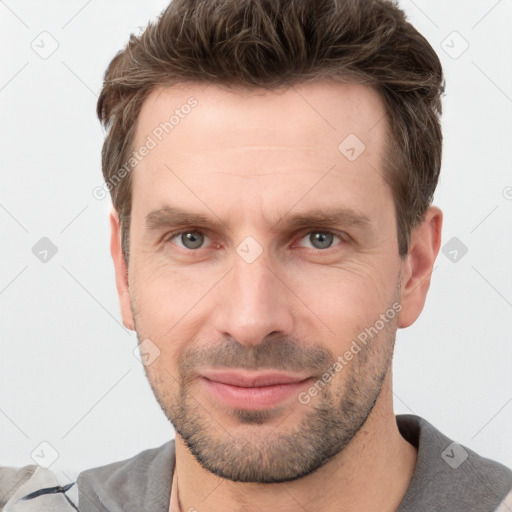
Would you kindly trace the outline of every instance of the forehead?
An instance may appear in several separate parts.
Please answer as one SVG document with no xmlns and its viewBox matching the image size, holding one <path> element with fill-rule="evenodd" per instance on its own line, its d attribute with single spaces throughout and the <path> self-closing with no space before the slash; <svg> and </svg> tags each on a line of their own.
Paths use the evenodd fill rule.
<svg viewBox="0 0 512 512">
<path fill-rule="evenodd" d="M 137 124 L 135 147 L 141 146 L 148 135 L 152 135 L 156 142 L 171 145 L 174 138 L 182 152 L 199 147 L 204 151 L 216 151 L 221 143 L 224 147 L 251 146 L 294 146 L 313 147 L 320 146 L 337 156 L 339 143 L 349 134 L 354 134 L 366 145 L 366 149 L 372 152 L 384 141 L 386 127 L 384 106 L 378 92 L 365 85 L 336 82 L 329 80 L 271 90 L 220 87 L 216 85 L 182 84 L 153 90 L 143 104 Z"/>
<path fill-rule="evenodd" d="M 145 146 L 151 146 L 132 172 L 134 205 L 142 203 L 155 208 L 169 203 L 194 201 L 204 211 L 205 203 L 216 201 L 216 207 L 229 206 L 233 212 L 264 210 L 277 202 L 286 209 L 314 183 L 314 194 L 310 193 L 300 202 L 316 207 L 319 197 L 348 203 L 381 193 L 386 186 L 382 171 L 387 125 L 384 106 L 378 93 L 367 86 L 325 81 L 272 90 L 230 89 L 214 85 L 184 84 L 154 90 L 144 102 L 139 117 L 133 146 L 136 151 Z"/>
</svg>

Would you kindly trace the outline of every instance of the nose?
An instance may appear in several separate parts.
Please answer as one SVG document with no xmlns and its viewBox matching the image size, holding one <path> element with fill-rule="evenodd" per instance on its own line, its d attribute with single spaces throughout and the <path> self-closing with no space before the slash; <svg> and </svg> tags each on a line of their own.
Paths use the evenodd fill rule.
<svg viewBox="0 0 512 512">
<path fill-rule="evenodd" d="M 249 346 L 253 346 L 263 342 L 268 335 L 276 333 L 283 335 L 291 335 L 293 331 L 293 300 L 287 288 L 283 283 L 284 279 L 277 271 L 271 268 L 263 257 L 249 264 L 236 255 L 234 265 L 222 284 L 221 302 L 216 308 L 216 329 L 223 336 L 228 336 L 242 344 Z"/>
</svg>

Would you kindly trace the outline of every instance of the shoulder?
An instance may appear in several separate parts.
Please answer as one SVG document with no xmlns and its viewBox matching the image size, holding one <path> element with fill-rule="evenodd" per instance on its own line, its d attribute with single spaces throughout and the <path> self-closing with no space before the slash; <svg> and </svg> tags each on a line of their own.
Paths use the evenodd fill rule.
<svg viewBox="0 0 512 512">
<path fill-rule="evenodd" d="M 155 511 L 167 509 L 170 497 L 171 478 L 174 467 L 175 454 L 174 449 L 174 439 L 157 448 L 145 450 L 128 459 L 84 471 L 78 476 L 78 482 L 80 510 L 86 512 L 90 510 L 107 510 L 111 512 L 150 510 Z"/>
<path fill-rule="evenodd" d="M 20 512 L 34 512 L 42 510 L 58 510 L 64 512 L 77 510 L 78 494 L 75 482 L 64 483 L 59 481 L 55 473 L 51 470 L 42 468 L 36 465 L 28 465 L 20 468 L 8 467 L 0 467 L 0 510 L 7 512 L 13 511 Z"/>
<path fill-rule="evenodd" d="M 412 415 L 398 415 L 397 424 L 403 437 L 418 449 L 418 457 L 414 473 L 408 490 L 398 512 L 407 512 L 420 509 L 457 512 L 471 510 L 475 512 L 495 512 L 512 490 L 512 470 L 493 460 L 483 457 L 467 447 L 452 440 L 442 433 L 427 421 L 420 417 Z"/>
<path fill-rule="evenodd" d="M 4 512 L 37 512 L 41 510 L 95 512 L 101 511 L 116 512 L 125 512 L 146 510 L 167 512 L 170 496 L 171 481 L 175 457 L 173 440 L 159 447 L 146 450 L 128 459 L 84 471 L 79 474 L 76 481 L 60 482 L 56 472 L 33 465 L 19 468 L 0 466 L 0 510 Z"/>
</svg>

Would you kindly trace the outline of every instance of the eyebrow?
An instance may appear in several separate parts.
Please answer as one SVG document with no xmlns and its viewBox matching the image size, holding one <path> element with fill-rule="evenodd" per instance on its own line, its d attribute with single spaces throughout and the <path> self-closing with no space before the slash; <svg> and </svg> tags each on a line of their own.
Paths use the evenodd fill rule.
<svg viewBox="0 0 512 512">
<path fill-rule="evenodd" d="M 281 216 L 277 221 L 270 225 L 269 231 L 279 231 L 285 229 L 296 229 L 314 226 L 323 227 L 348 226 L 362 228 L 370 228 L 373 224 L 367 216 L 349 208 L 319 208 L 296 214 L 289 212 Z M 151 231 L 172 227 L 184 227 L 199 226 L 212 229 L 231 228 L 229 224 L 224 222 L 218 216 L 210 217 L 201 213 L 192 212 L 176 207 L 167 206 L 151 212 L 146 216 L 145 221 L 146 228 Z"/>
</svg>

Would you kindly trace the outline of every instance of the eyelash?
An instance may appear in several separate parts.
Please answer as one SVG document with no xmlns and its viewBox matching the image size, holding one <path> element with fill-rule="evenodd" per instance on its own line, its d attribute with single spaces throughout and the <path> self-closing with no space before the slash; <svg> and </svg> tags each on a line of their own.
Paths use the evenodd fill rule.
<svg viewBox="0 0 512 512">
<path fill-rule="evenodd" d="M 340 232 L 340 233 L 333 231 L 320 228 L 310 229 L 307 231 L 303 231 L 294 236 L 299 238 L 301 241 L 304 237 L 313 233 L 325 233 L 333 235 L 339 239 L 340 243 L 324 249 L 319 249 L 304 247 L 303 248 L 322 252 L 326 252 L 348 241 L 349 237 L 346 233 Z M 189 229 L 171 233 L 163 237 L 163 242 L 166 243 L 170 242 L 175 238 L 185 233 L 197 232 L 205 235 L 210 238 L 207 232 L 200 229 L 191 228 L 193 229 Z M 198 251 L 204 248 L 194 249 L 189 249 L 184 247 L 178 246 L 181 249 L 190 252 Z M 294 242 L 291 247 L 298 245 Z"/>
</svg>

